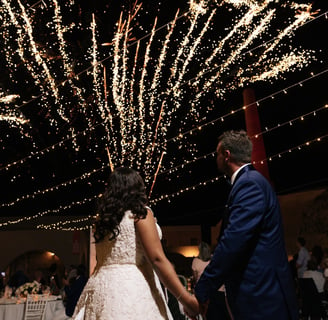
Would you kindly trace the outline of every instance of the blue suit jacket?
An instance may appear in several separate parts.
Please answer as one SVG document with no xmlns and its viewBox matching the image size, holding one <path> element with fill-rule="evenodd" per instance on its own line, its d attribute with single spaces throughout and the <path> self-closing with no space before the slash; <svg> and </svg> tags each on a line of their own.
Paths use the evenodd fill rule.
<svg viewBox="0 0 328 320">
<path fill-rule="evenodd" d="M 298 319 L 298 309 L 294 284 L 287 258 L 284 240 L 281 214 L 278 200 L 269 182 L 257 171 L 250 165 L 245 167 L 239 172 L 233 185 L 228 199 L 229 221 L 215 250 L 210 263 L 204 271 L 195 288 L 196 297 L 202 303 L 208 300 L 212 292 L 218 289 L 221 285 L 225 283 L 227 298 L 235 320 L 260 319 L 273 320 Z"/>
</svg>

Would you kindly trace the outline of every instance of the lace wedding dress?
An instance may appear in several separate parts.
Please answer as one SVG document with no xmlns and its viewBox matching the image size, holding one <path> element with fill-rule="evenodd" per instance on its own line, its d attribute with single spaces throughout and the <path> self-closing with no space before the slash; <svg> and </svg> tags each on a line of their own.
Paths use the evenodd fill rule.
<svg viewBox="0 0 328 320">
<path fill-rule="evenodd" d="M 134 219 L 131 211 L 127 211 L 124 216 L 120 224 L 120 232 L 118 236 L 114 241 L 108 241 L 108 237 L 96 244 L 97 265 L 93 274 L 89 279 L 80 297 L 74 312 L 73 319 L 98 320 L 155 320 L 160 319 L 173 320 L 164 298 L 164 294 L 157 276 L 154 272 L 151 265 L 146 257 L 141 243 L 136 234 Z"/>
</svg>

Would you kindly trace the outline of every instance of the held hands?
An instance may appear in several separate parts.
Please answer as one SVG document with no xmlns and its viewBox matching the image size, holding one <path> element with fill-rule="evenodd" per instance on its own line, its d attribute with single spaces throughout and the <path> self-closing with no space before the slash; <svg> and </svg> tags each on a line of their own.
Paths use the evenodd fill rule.
<svg viewBox="0 0 328 320">
<path fill-rule="evenodd" d="M 197 315 L 200 314 L 202 315 L 204 319 L 206 319 L 206 315 L 209 303 L 209 300 L 202 304 L 199 303 L 195 296 L 191 296 L 192 298 L 196 300 L 197 308 L 197 312 L 196 309 L 190 309 L 185 306 L 184 309 L 185 314 L 190 318 L 193 320 L 198 320 Z"/>
<path fill-rule="evenodd" d="M 200 309 L 200 313 L 204 316 L 206 315 L 209 303 L 209 300 L 204 303 L 200 304 L 199 303 Z"/>
<path fill-rule="evenodd" d="M 198 302 L 198 301 L 194 295 L 190 295 L 188 299 L 188 300 L 183 302 L 184 307 L 184 311 L 187 316 L 193 320 L 195 320 L 197 315 L 200 313 L 200 306 Z"/>
</svg>

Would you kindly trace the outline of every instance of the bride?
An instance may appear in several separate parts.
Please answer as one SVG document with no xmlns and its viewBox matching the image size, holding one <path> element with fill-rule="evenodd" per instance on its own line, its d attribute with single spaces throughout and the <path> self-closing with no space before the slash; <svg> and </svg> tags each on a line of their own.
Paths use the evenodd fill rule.
<svg viewBox="0 0 328 320">
<path fill-rule="evenodd" d="M 184 307 L 185 311 L 189 316 L 194 317 L 199 313 L 199 306 L 196 298 L 187 291 L 180 281 L 172 265 L 165 255 L 160 240 L 159 231 L 152 210 L 146 206 L 147 202 L 146 192 L 143 180 L 137 172 L 130 168 L 122 167 L 113 171 L 110 175 L 107 188 L 98 203 L 98 218 L 95 224 L 95 233 L 97 264 L 93 274 L 84 288 L 74 312 L 73 319 L 100 320 L 139 320 L 173 319 L 166 302 L 160 282 L 173 294 Z"/>
</svg>

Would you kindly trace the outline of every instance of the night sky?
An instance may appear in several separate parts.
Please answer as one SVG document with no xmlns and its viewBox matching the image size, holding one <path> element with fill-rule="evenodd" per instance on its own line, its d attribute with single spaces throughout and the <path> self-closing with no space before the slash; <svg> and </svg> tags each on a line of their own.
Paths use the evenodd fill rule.
<svg viewBox="0 0 328 320">
<path fill-rule="evenodd" d="M 157 16 L 157 31 L 151 47 L 145 83 L 149 86 L 151 76 L 155 73 L 169 25 L 180 6 L 176 25 L 154 95 L 149 89 L 145 97 L 145 120 L 154 125 L 149 132 L 155 132 L 156 120 L 163 101 L 169 106 L 180 106 L 175 113 L 162 120 L 166 136 L 159 131 L 151 163 L 145 166 L 154 138 L 134 142 L 132 135 L 126 135 L 127 148 L 134 156 L 132 166 L 139 170 L 146 180 L 151 205 L 161 225 L 190 224 L 217 224 L 229 190 L 227 182 L 217 172 L 214 154 L 218 137 L 223 131 L 231 129 L 245 129 L 245 117 L 243 109 L 243 89 L 252 88 L 255 93 L 271 181 L 278 195 L 327 186 L 328 182 L 327 157 L 328 126 L 327 89 L 328 74 L 327 45 L 328 23 L 327 0 L 313 1 L 313 11 L 319 10 L 310 21 L 293 32 L 291 37 L 293 46 L 313 51 L 315 59 L 270 81 L 251 82 L 245 80 L 242 85 L 237 85 L 242 76 L 251 78 L 257 71 L 248 67 L 257 64 L 261 43 L 270 43 L 277 32 L 290 24 L 287 10 L 280 10 L 268 32 L 239 53 L 238 62 L 223 70 L 218 82 L 204 91 L 205 79 L 210 79 L 227 60 L 247 30 L 241 27 L 241 33 L 226 44 L 218 61 L 214 61 L 197 86 L 195 77 L 200 70 L 205 70 L 204 59 L 222 39 L 237 21 L 240 13 L 227 4 L 221 7 L 210 26 L 181 81 L 176 94 L 167 94 L 170 76 L 174 71 L 174 62 L 182 42 L 181 34 L 186 34 L 189 26 L 182 14 L 190 11 L 186 1 L 144 1 L 129 31 L 129 51 L 134 58 L 138 39 L 140 43 L 134 87 L 134 103 L 139 102 L 137 91 L 142 80 L 142 69 L 155 16 Z M 110 168 L 108 164 L 108 152 L 117 166 L 120 157 L 122 133 L 108 131 L 109 122 L 105 122 L 100 107 L 108 103 L 114 129 L 120 125 L 118 108 L 111 107 L 115 104 L 115 87 L 111 81 L 115 75 L 113 38 L 120 13 L 132 10 L 134 1 L 76 1 L 69 10 L 67 5 L 61 7 L 62 26 L 71 26 L 70 32 L 64 32 L 64 42 L 69 55 L 70 75 L 65 70 L 63 52 L 56 43 L 57 35 L 53 6 L 44 1 L 23 1 L 32 25 L 35 48 L 47 63 L 54 80 L 53 88 L 47 77 L 31 76 L 33 72 L 43 74 L 43 65 L 38 65 L 35 53 L 28 48 L 23 61 L 18 56 L 18 28 L 8 24 L 6 8 L 1 22 L 0 83 L 0 98 L 12 94 L 20 95 L 12 103 L 0 103 L 1 116 L 15 115 L 29 121 L 27 125 L 2 119 L 0 123 L 1 155 L 0 159 L 1 203 L 0 211 L 1 223 L 21 217 L 59 216 L 61 221 L 69 221 L 71 217 L 87 217 L 94 214 L 95 199 L 104 189 Z M 92 81 L 91 55 L 92 41 L 91 25 L 93 13 L 97 29 L 98 60 L 102 61 L 99 74 L 107 73 L 107 97 L 103 92 L 105 85 L 103 81 L 99 81 L 102 93 L 98 96 Z M 287 54 L 292 45 L 287 42 L 273 58 Z M 196 112 L 191 112 L 193 99 L 203 89 L 204 93 L 196 104 Z M 65 226 L 71 227 L 89 225 L 90 218 L 76 224 L 68 222 Z M 140 131 L 141 124 L 129 118 L 126 124 Z M 130 97 L 125 94 L 122 105 L 132 107 Z M 154 116 L 147 107 L 152 96 L 154 100 Z M 21 47 L 32 48 L 27 34 Z M 195 28 L 196 35 L 200 33 L 205 24 L 206 19 Z M 209 3 L 208 16 L 217 6 L 215 1 Z M 178 63 L 188 60 L 185 50 Z M 126 66 L 132 73 L 133 57 Z M 123 161 L 122 165 L 131 165 L 130 161 Z M 58 98 L 53 94 L 58 87 Z M 18 12 L 18 5 L 12 7 Z M 215 94 L 219 87 L 220 95 Z"/>
</svg>

